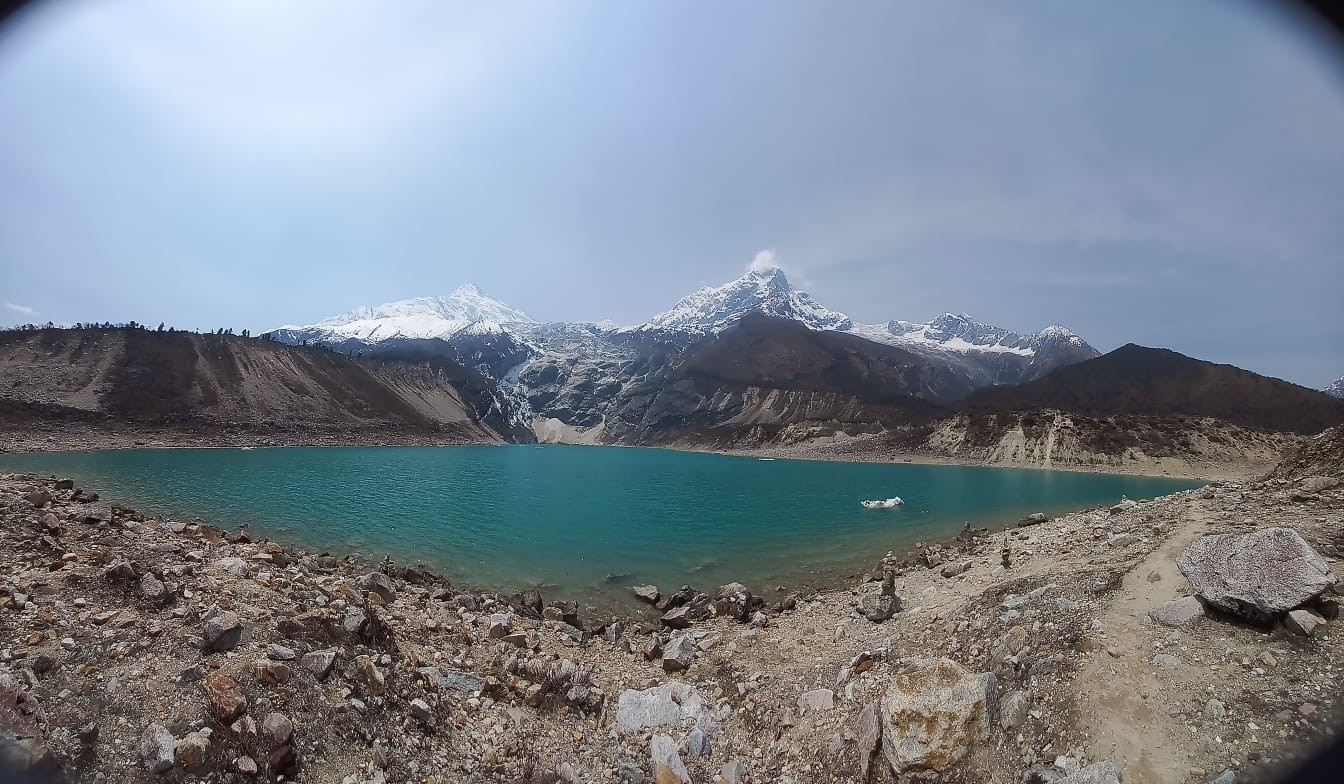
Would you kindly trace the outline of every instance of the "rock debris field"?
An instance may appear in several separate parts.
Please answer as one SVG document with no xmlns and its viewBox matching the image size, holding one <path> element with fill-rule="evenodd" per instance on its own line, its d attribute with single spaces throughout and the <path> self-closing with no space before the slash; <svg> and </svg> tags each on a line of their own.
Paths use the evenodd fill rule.
<svg viewBox="0 0 1344 784">
<path fill-rule="evenodd" d="M 157 519 L 83 493 L 71 479 L 0 476 L 0 761 L 46 780 L 89 782 L 613 782 L 663 784 L 866 782 L 1269 782 L 1285 776 L 1344 727 L 1344 627 L 1338 619 L 1344 546 L 1344 485 L 1333 463 L 1296 462 L 1264 479 L 1220 483 L 1146 502 L 1127 502 L 1050 519 L 1038 514 L 1002 530 L 966 529 L 957 539 L 882 558 L 847 591 L 757 594 L 736 583 L 718 587 L 641 586 L 634 591 L 643 610 L 616 619 L 531 591 L 505 596 L 452 585 L 425 569 L 308 552 L 203 523 Z M 1314 450 L 1344 450 L 1344 434 L 1333 432 Z"/>
</svg>

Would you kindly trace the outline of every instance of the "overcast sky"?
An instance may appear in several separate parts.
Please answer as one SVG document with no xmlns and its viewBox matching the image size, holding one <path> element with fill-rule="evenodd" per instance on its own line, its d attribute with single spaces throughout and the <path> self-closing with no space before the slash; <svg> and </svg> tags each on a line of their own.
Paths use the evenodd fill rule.
<svg viewBox="0 0 1344 784">
<path fill-rule="evenodd" d="M 193 328 L 263 328 L 311 321 L 361 305 L 447 292 L 466 281 L 542 320 L 641 322 L 699 286 L 732 280 L 764 249 L 819 301 L 860 321 L 923 320 L 949 310 L 1021 331 L 1061 322 L 1104 351 L 1133 340 L 1319 387 L 1344 372 L 1344 57 L 1292 19 L 1255 2 L 735 2 L 210 2 L 99 0 L 37 3 L 0 30 L 0 323 L 128 319 Z"/>
</svg>

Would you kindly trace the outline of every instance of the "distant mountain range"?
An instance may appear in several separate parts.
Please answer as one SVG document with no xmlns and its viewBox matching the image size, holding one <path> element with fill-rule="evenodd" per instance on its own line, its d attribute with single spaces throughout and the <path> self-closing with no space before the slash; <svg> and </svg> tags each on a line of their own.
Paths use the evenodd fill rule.
<svg viewBox="0 0 1344 784">
<path fill-rule="evenodd" d="M 722 286 L 702 288 L 643 324 L 619 328 L 610 324 L 560 322 L 541 325 L 520 311 L 466 284 L 446 297 L 424 297 L 358 309 L 307 326 L 285 325 L 268 334 L 288 344 L 320 344 L 344 352 L 419 359 L 447 358 L 475 369 L 500 386 L 493 398 L 509 404 L 485 415 L 492 425 L 519 438 L 541 420 L 579 429 L 605 425 L 605 438 L 636 441 L 653 436 L 659 422 L 704 420 L 706 401 L 738 392 L 706 387 L 701 373 L 697 396 L 680 401 L 684 411 L 663 411 L 670 377 L 684 381 L 710 357 L 723 357 L 725 349 L 768 333 L 783 344 L 802 343 L 847 355 L 853 364 L 887 379 L 881 395 L 910 397 L 933 403 L 954 401 L 982 387 L 1030 382 L 1055 368 L 1095 357 L 1098 352 L 1070 330 L 1055 324 L 1035 334 L 1023 335 L 975 321 L 967 315 L 945 314 L 923 324 L 895 319 L 885 324 L 861 324 L 792 287 L 782 269 L 754 270 Z M 778 377 L 808 370 L 796 357 L 767 350 L 773 364 L 754 377 L 733 374 L 735 386 L 772 389 Z M 872 403 L 872 388 L 854 398 Z"/>
</svg>

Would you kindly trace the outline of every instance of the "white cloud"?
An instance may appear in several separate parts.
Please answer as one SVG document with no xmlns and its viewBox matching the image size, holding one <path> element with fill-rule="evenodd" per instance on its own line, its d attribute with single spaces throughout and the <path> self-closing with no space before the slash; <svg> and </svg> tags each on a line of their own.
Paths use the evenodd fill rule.
<svg viewBox="0 0 1344 784">
<path fill-rule="evenodd" d="M 6 301 L 4 304 L 5 308 L 26 315 L 34 315 L 38 312 L 32 307 L 13 303 Z"/>
<path fill-rule="evenodd" d="M 754 272 L 761 273 L 776 269 L 778 269 L 774 250 L 764 249 L 757 252 L 748 267 L 748 272 Z"/>
</svg>

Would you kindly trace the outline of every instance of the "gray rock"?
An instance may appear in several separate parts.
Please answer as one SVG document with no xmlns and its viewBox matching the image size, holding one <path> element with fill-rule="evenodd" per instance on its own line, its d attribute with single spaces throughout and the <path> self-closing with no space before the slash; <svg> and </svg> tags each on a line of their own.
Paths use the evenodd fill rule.
<svg viewBox="0 0 1344 784">
<path fill-rule="evenodd" d="M 702 758 L 710 756 L 711 752 L 711 747 L 708 737 L 703 731 L 698 728 L 694 728 L 688 734 L 686 738 L 687 754 L 693 758 Z"/>
<path fill-rule="evenodd" d="M 294 728 L 291 720 L 282 713 L 272 712 L 265 717 L 262 726 L 262 734 L 274 747 L 289 743 L 293 736 Z"/>
<path fill-rule="evenodd" d="M 243 627 L 235 613 L 231 611 L 227 611 L 218 614 L 204 622 L 203 635 L 206 646 L 210 650 L 218 652 L 228 651 L 237 646 L 241 640 L 243 633 Z"/>
<path fill-rule="evenodd" d="M 52 500 L 51 494 L 44 490 L 35 490 L 24 495 L 25 500 L 35 508 L 41 508 Z"/>
<path fill-rule="evenodd" d="M 663 595 L 659 591 L 659 586 L 655 585 L 637 585 L 630 590 L 638 600 L 649 602 L 649 604 L 656 604 Z"/>
<path fill-rule="evenodd" d="M 742 784 L 746 776 L 745 766 L 739 760 L 730 760 L 721 767 L 719 774 L 722 784 Z"/>
<path fill-rule="evenodd" d="M 891 618 L 901 610 L 901 603 L 899 597 L 894 595 L 879 594 L 865 596 L 861 601 L 859 609 L 862 615 L 873 623 L 879 623 Z"/>
<path fill-rule="evenodd" d="M 1046 522 L 1050 519 L 1043 513 L 1034 513 L 1018 521 L 1017 526 L 1022 527 L 1041 524 Z"/>
<path fill-rule="evenodd" d="M 1310 637 L 1317 627 L 1325 623 L 1325 619 L 1305 609 L 1296 609 L 1287 613 L 1284 620 L 1284 625 L 1290 630 L 1297 634 Z"/>
<path fill-rule="evenodd" d="M 1055 605 L 1057 610 L 1062 612 L 1074 610 L 1078 608 L 1079 604 L 1072 600 L 1062 597 L 1058 597 L 1055 601 Z"/>
<path fill-rule="evenodd" d="M 888 762 L 899 773 L 914 771 L 940 771 L 965 757 L 973 743 L 988 739 L 997 709 L 997 682 L 992 673 L 973 674 L 949 659 L 914 659 L 893 677 L 881 702 L 883 751 Z"/>
<path fill-rule="evenodd" d="M 1221 701 L 1211 697 L 1206 703 L 1204 713 L 1206 718 L 1211 721 L 1222 721 L 1226 716 L 1226 707 Z"/>
<path fill-rule="evenodd" d="M 1110 761 L 1101 761 L 1083 768 L 1077 772 L 1058 780 L 1055 784 L 1120 784 L 1121 779 L 1119 771 Z"/>
<path fill-rule="evenodd" d="M 1026 604 L 1026 597 L 1022 595 L 1012 594 L 1007 594 L 1002 601 L 1001 605 L 1003 609 L 1008 610 L 1020 609 Z"/>
<path fill-rule="evenodd" d="M 940 573 L 944 578 L 951 578 L 959 575 L 967 571 L 971 566 L 971 562 L 967 561 L 959 564 L 949 564 L 943 567 Z"/>
<path fill-rule="evenodd" d="M 688 627 L 691 623 L 690 608 L 686 606 L 681 606 L 668 611 L 660 618 L 660 622 L 666 627 L 676 629 L 683 629 Z"/>
<path fill-rule="evenodd" d="M 151 724 L 143 733 L 140 740 L 140 752 L 143 763 L 149 772 L 157 774 L 165 772 L 173 767 L 175 760 L 175 743 L 172 735 L 163 725 Z"/>
<path fill-rule="evenodd" d="M 798 697 L 797 705 L 800 716 L 821 711 L 831 710 L 834 706 L 835 695 L 832 690 L 825 688 L 819 688 L 804 692 Z"/>
<path fill-rule="evenodd" d="M 266 650 L 266 654 L 269 659 L 280 661 L 292 661 L 297 658 L 297 654 L 293 649 L 282 645 L 272 643 L 267 645 Z"/>
<path fill-rule="evenodd" d="M 663 653 L 662 664 L 664 670 L 669 673 L 683 671 L 689 668 L 697 655 L 698 648 L 689 634 L 683 634 L 673 639 L 667 646 Z"/>
<path fill-rule="evenodd" d="M 1234 770 L 1228 769 L 1221 772 L 1218 776 L 1211 780 L 1210 784 L 1236 784 L 1236 776 Z"/>
<path fill-rule="evenodd" d="M 881 750 L 882 721 L 880 704 L 879 700 L 874 700 L 861 711 L 858 720 L 859 732 L 857 742 L 861 765 L 862 781 L 870 781 L 870 771 Z"/>
<path fill-rule="evenodd" d="M 512 613 L 499 613 L 490 616 L 488 622 L 488 636 L 492 639 L 501 639 L 513 632 L 514 616 Z"/>
<path fill-rule="evenodd" d="M 1302 479 L 1299 486 L 1303 491 L 1311 493 L 1319 493 L 1341 485 L 1341 479 L 1336 477 L 1316 476 L 1312 476 Z"/>
<path fill-rule="evenodd" d="M 310 652 L 304 655 L 300 662 L 303 667 L 314 675 L 317 680 L 325 680 L 333 668 L 337 655 L 335 649 Z"/>
<path fill-rule="evenodd" d="M 376 593 L 385 603 L 390 603 L 396 599 L 396 592 L 389 577 L 381 572 L 375 571 L 365 575 L 356 581 L 356 587 L 363 593 Z"/>
<path fill-rule="evenodd" d="M 1222 534 L 1202 536 L 1190 545 L 1177 560 L 1178 568 L 1191 584 L 1200 598 L 1214 607 L 1256 622 L 1267 623 L 1320 595 L 1337 581 L 1329 566 L 1295 530 L 1277 527 L 1240 534 Z"/>
<path fill-rule="evenodd" d="M 485 687 L 485 681 L 479 677 L 463 671 L 452 669 L 442 669 L 432 666 L 418 668 L 418 672 L 436 689 L 440 691 L 450 691 L 470 695 L 480 692 Z"/>
<path fill-rule="evenodd" d="M 242 578 L 247 577 L 251 570 L 251 567 L 246 560 L 236 557 L 226 557 L 213 561 L 210 568 L 226 572 L 235 577 Z"/>
<path fill-rule="evenodd" d="M 712 706 L 693 686 L 677 681 L 670 682 L 644 690 L 625 690 L 618 696 L 616 721 L 618 733 L 626 734 L 637 733 L 647 728 L 679 727 L 689 720 L 693 720 L 696 727 L 709 736 L 721 729 L 721 723 Z"/>
<path fill-rule="evenodd" d="M 420 698 L 416 698 L 411 701 L 409 706 L 411 715 L 419 721 L 426 723 L 430 722 L 433 716 L 432 710 L 426 701 Z"/>
<path fill-rule="evenodd" d="M 646 777 L 643 771 L 635 764 L 625 761 L 619 761 L 617 768 L 617 780 L 622 784 L 646 784 Z"/>
<path fill-rule="evenodd" d="M 1018 729 L 1026 720 L 1030 706 L 1030 696 L 1025 690 L 1016 690 L 1003 695 L 999 705 L 999 723 L 1002 730 Z"/>
<path fill-rule="evenodd" d="M 673 739 L 665 735 L 654 734 L 650 743 L 650 755 L 655 781 L 659 784 L 691 784 L 691 778 L 677 751 L 677 746 Z"/>
<path fill-rule="evenodd" d="M 1157 654 L 1152 658 L 1151 663 L 1159 667 L 1170 667 L 1179 666 L 1181 662 L 1178 657 L 1168 654 Z"/>
<path fill-rule="evenodd" d="M 1165 626 L 1177 628 L 1190 628 L 1196 625 L 1205 617 L 1206 613 L 1203 603 L 1197 598 L 1193 596 L 1188 596 L 1165 602 L 1149 610 L 1148 614 L 1151 619 Z"/>
</svg>

